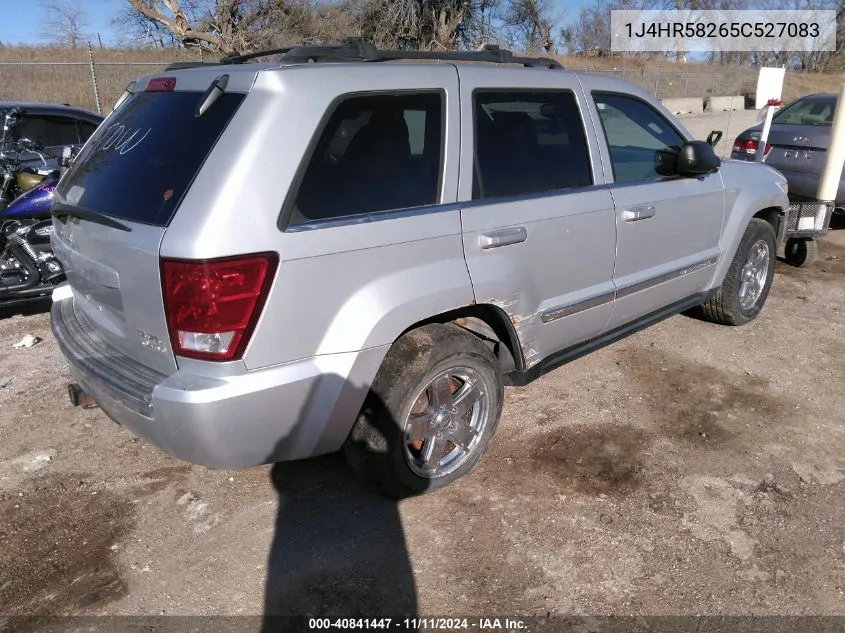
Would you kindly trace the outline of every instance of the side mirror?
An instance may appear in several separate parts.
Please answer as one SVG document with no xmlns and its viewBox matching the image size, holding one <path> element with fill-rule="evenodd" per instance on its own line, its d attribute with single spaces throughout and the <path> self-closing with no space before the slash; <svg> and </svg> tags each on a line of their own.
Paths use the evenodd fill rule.
<svg viewBox="0 0 845 633">
<path fill-rule="evenodd" d="M 6 112 L 4 119 L 4 131 L 8 131 L 15 127 L 20 110 L 19 108 L 12 108 Z"/>
<path fill-rule="evenodd" d="M 657 150 L 655 153 L 655 172 L 661 176 L 673 176 L 678 175 L 678 157 L 680 152 L 680 148 L 674 147 Z"/>
<path fill-rule="evenodd" d="M 715 148 L 715 147 L 721 139 L 723 135 L 722 131 L 718 130 L 714 130 L 709 133 L 706 141 L 711 147 Z"/>
<path fill-rule="evenodd" d="M 43 149 L 43 148 L 39 142 L 27 138 L 20 138 L 17 142 L 17 150 L 22 151 L 37 152 Z"/>
<path fill-rule="evenodd" d="M 695 177 L 705 175 L 717 171 L 720 166 L 721 161 L 709 143 L 697 140 L 685 143 L 682 148 L 674 147 L 657 150 L 655 154 L 655 162 L 654 171 L 661 176 L 674 176 Z"/>
<path fill-rule="evenodd" d="M 694 140 L 686 143 L 681 149 L 677 158 L 677 173 L 682 176 L 686 176 L 695 177 L 705 175 L 717 171 L 721 165 L 721 161 L 710 144 L 704 141 Z"/>
</svg>

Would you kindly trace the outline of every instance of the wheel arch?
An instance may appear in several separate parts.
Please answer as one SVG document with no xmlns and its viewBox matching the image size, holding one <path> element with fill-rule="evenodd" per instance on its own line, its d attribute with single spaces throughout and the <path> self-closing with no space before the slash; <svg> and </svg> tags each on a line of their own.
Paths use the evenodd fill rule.
<svg viewBox="0 0 845 633">
<path fill-rule="evenodd" d="M 776 247 L 781 243 L 782 231 L 785 231 L 786 225 L 785 219 L 786 215 L 785 210 L 779 207 L 767 207 L 756 212 L 751 218 L 762 219 L 770 224 L 775 232 L 776 240 Z"/>
<path fill-rule="evenodd" d="M 507 314 L 500 307 L 490 304 L 473 304 L 434 315 L 411 325 L 402 332 L 400 337 L 410 331 L 431 323 L 452 323 L 488 342 L 499 360 L 501 375 L 506 375 L 512 372 L 525 370 L 525 361 L 515 328 Z"/>
<path fill-rule="evenodd" d="M 771 225 L 775 233 L 775 246 L 778 247 L 786 227 L 785 219 L 788 207 L 788 202 L 782 194 L 759 197 L 755 200 L 746 200 L 738 199 L 730 209 L 720 241 L 720 247 L 722 254 L 711 284 L 711 288 L 717 288 L 722 284 L 739 246 L 743 235 L 752 219 L 761 219 Z"/>
</svg>

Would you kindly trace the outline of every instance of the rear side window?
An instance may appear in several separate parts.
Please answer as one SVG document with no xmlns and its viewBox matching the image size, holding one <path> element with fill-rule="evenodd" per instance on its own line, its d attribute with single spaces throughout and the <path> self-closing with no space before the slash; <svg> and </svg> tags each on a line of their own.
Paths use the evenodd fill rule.
<svg viewBox="0 0 845 633">
<path fill-rule="evenodd" d="M 405 94 L 382 94 L 350 97 L 339 103 L 329 117 L 313 149 L 293 200 L 289 225 L 293 226 L 306 222 L 435 204 L 438 198 L 444 130 L 442 92 Z"/>
<path fill-rule="evenodd" d="M 244 94 L 225 93 L 200 117 L 195 116 L 196 109 L 203 96 L 202 92 L 185 91 L 181 92 L 144 92 L 135 94 L 99 127 L 58 186 L 57 194 L 71 204 L 117 218 L 157 226 L 167 226 L 180 202 L 219 137 L 244 99 Z"/>
<path fill-rule="evenodd" d="M 473 199 L 483 199 L 546 192 L 592 185 L 592 179 L 587 142 L 577 103 L 572 92 L 551 92 L 477 91 L 474 96 L 475 124 L 475 164 L 473 184 Z"/>
</svg>

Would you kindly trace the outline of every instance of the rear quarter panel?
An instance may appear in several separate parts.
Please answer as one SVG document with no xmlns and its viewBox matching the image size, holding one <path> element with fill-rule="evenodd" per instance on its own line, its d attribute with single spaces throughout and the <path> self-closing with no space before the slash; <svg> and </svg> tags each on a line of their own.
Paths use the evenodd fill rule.
<svg viewBox="0 0 845 633">
<path fill-rule="evenodd" d="M 457 192 L 457 158 L 460 150 L 457 70 L 451 65 L 387 65 L 374 72 L 372 65 L 346 64 L 342 66 L 292 67 L 259 73 L 249 94 L 187 194 L 162 243 L 161 256 L 185 258 L 212 258 L 268 251 L 279 252 L 280 261 L 274 284 L 243 361 L 249 370 L 319 355 L 349 352 L 390 344 L 409 326 L 422 319 L 474 302 L 473 294 L 463 254 L 459 208 L 455 203 Z M 286 195 L 328 108 L 339 95 L 404 90 L 436 89 L 445 91 L 445 126 L 444 175 L 437 205 L 420 209 L 361 217 L 302 230 L 282 231 L 278 223 Z"/>
</svg>

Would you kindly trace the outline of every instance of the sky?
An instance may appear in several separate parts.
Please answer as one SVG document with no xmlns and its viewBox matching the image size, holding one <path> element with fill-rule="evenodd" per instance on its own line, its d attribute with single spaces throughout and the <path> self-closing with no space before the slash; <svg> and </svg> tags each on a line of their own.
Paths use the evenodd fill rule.
<svg viewBox="0 0 845 633">
<path fill-rule="evenodd" d="M 40 3 L 36 0 L 0 0 L 0 42 L 17 45 L 35 45 L 48 43 L 40 35 L 39 15 L 43 12 Z M 110 22 L 114 15 L 126 4 L 126 0 L 80 0 L 80 4 L 87 8 L 90 25 L 88 29 L 92 44 L 97 44 L 97 33 L 99 32 L 104 45 L 112 45 L 117 43 L 117 35 Z"/>
<path fill-rule="evenodd" d="M 0 42 L 16 45 L 35 45 L 49 43 L 40 35 L 39 15 L 42 11 L 40 3 L 36 0 L 0 0 Z M 105 46 L 118 44 L 118 35 L 110 23 L 115 14 L 127 4 L 127 0 L 79 0 L 81 5 L 88 8 L 88 14 L 90 25 L 88 29 L 92 44 L 97 44 L 97 32 Z M 567 22 L 577 17 L 580 7 L 592 0 L 555 0 L 557 7 L 565 13 Z"/>
</svg>

